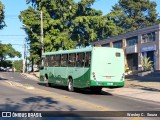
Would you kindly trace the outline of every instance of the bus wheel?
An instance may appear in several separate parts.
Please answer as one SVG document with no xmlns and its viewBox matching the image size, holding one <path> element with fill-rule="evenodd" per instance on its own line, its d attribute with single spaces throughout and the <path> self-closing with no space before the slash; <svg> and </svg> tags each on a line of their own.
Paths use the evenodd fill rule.
<svg viewBox="0 0 160 120">
<path fill-rule="evenodd" d="M 74 90 L 73 84 L 73 80 L 69 79 L 68 86 L 68 90 L 71 92 L 75 91 Z"/>
<path fill-rule="evenodd" d="M 47 81 L 46 85 L 47 87 L 51 87 L 51 83 L 48 83 Z"/>
<path fill-rule="evenodd" d="M 51 87 L 51 83 L 48 82 L 48 79 L 45 75 L 44 80 L 46 83 L 46 87 Z"/>
</svg>

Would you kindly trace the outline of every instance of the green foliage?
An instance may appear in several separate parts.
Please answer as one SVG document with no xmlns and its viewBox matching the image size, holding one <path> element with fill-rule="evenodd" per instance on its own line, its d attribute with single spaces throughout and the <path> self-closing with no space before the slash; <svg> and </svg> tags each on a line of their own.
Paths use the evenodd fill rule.
<svg viewBox="0 0 160 120">
<path fill-rule="evenodd" d="M 112 7 L 112 11 L 107 15 L 108 18 L 114 21 L 116 25 L 122 28 L 123 28 L 123 32 L 126 32 L 138 29 L 138 28 L 148 26 L 155 24 L 157 16 L 156 9 L 156 3 L 152 1 L 148 0 L 119 0 L 118 4 L 117 4 Z"/>
<path fill-rule="evenodd" d="M 125 72 L 129 72 L 130 68 L 129 70 L 129 67 L 125 67 Z"/>
<path fill-rule="evenodd" d="M 157 21 L 158 25 L 160 22 L 160 18 L 158 18 Z"/>
<path fill-rule="evenodd" d="M 25 1 L 28 3 L 32 3 L 33 7 L 30 7 L 26 10 L 22 11 L 19 17 L 23 24 L 25 24 L 27 27 L 24 28 L 29 37 L 30 47 L 30 59 L 34 58 L 36 63 L 38 62 L 40 57 L 41 57 L 41 45 L 40 38 L 41 40 L 40 34 L 41 36 L 40 25 L 40 10 L 44 11 L 43 12 L 43 20 L 44 40 L 44 44 L 45 52 L 48 51 L 54 51 L 60 49 L 74 49 L 78 43 L 81 43 L 84 47 L 86 44 L 98 39 L 102 39 L 108 37 L 116 35 L 118 35 L 121 31 L 120 27 L 117 27 L 113 21 L 113 20 L 108 19 L 106 16 L 102 16 L 102 11 L 96 10 L 90 7 L 96 1 L 94 0 L 81 0 L 81 1 L 77 3 L 73 0 L 50 0 L 52 1 L 46 0 L 29 0 Z"/>
<path fill-rule="evenodd" d="M 17 60 L 13 62 L 13 66 L 16 70 L 16 72 L 22 72 L 23 68 L 23 60 Z"/>
<path fill-rule="evenodd" d="M 150 58 L 144 57 L 143 58 L 141 62 L 141 66 L 142 64 L 143 71 L 149 71 L 153 70 L 153 65 L 151 60 L 150 62 Z"/>
<path fill-rule="evenodd" d="M 5 8 L 1 1 L 0 2 L 0 29 L 4 29 L 2 28 L 6 26 L 6 25 L 4 21 L 5 16 L 4 15 L 4 10 Z"/>
<path fill-rule="evenodd" d="M 12 67 L 12 61 L 10 60 L 3 60 L 5 61 L 0 61 L 0 67 L 4 67 L 4 68 L 8 67 Z"/>
<path fill-rule="evenodd" d="M 8 56 L 8 58 L 12 58 L 16 57 L 16 56 L 20 58 L 21 57 L 21 53 L 17 51 L 13 48 L 11 44 L 4 44 L 0 43 L 0 61 L 5 60 Z"/>
</svg>

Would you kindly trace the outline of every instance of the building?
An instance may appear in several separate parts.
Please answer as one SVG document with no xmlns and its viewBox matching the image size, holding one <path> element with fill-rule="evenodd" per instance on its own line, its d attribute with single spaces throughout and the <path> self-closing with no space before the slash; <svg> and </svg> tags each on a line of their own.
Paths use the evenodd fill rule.
<svg viewBox="0 0 160 120">
<path fill-rule="evenodd" d="M 124 50 L 125 54 L 126 65 L 132 70 L 138 70 L 141 66 L 141 60 L 143 56 L 149 57 L 152 62 L 153 60 L 153 64 L 154 70 L 160 70 L 160 24 L 156 24 L 158 25 L 155 25 L 143 28 L 123 34 L 103 40 L 93 42 L 92 45 L 98 46 L 109 47 L 121 48 Z"/>
</svg>

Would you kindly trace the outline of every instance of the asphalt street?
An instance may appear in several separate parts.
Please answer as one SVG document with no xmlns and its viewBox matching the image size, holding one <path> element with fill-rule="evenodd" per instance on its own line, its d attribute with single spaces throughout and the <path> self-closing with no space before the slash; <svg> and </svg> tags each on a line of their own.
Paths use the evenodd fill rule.
<svg viewBox="0 0 160 120">
<path fill-rule="evenodd" d="M 11 111 L 160 111 L 160 104 L 158 103 L 154 103 L 146 101 L 142 101 L 142 100 L 125 97 L 114 95 L 104 92 L 100 94 L 96 94 L 89 92 L 91 91 L 83 90 L 78 90 L 75 92 L 71 92 L 67 91 L 67 88 L 63 87 L 45 87 L 44 83 L 42 83 L 38 81 L 30 79 L 25 76 L 24 76 L 19 73 L 14 73 L 0 72 L 0 110 Z M 142 120 L 145 118 L 142 118 L 138 120 Z M 151 118 L 147 118 L 149 119 L 153 119 L 153 117 Z M 109 119 L 113 119 L 113 118 L 106 118 Z M 100 118 L 103 119 L 107 119 L 105 118 Z M 89 119 L 91 118 L 87 118 L 85 119 Z M 115 118 L 114 119 L 118 119 L 119 118 Z M 131 117 L 130 119 L 127 120 L 131 120 Z M 60 118 L 55 118 L 58 119 Z M 132 118 L 135 119 L 137 118 Z"/>
</svg>

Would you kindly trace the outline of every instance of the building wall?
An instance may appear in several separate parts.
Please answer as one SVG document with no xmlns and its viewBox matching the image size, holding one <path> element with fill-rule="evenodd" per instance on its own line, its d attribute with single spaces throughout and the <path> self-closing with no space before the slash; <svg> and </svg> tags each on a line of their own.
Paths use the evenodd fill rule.
<svg viewBox="0 0 160 120">
<path fill-rule="evenodd" d="M 122 40 L 122 49 L 124 50 L 125 56 L 125 60 L 126 58 L 126 53 L 127 55 L 126 50 L 127 46 L 126 45 L 126 39 L 129 38 L 136 36 L 138 36 L 138 42 L 137 46 L 134 47 L 137 47 L 138 59 L 138 66 L 136 67 L 140 67 L 141 65 L 141 61 L 142 51 L 143 47 L 144 49 L 148 47 L 153 47 L 155 45 L 156 48 L 154 52 L 155 57 L 155 61 L 156 61 L 155 65 L 154 65 L 156 70 L 160 70 L 160 24 L 156 24 L 158 25 L 155 25 L 144 28 L 133 31 L 123 34 L 110 38 L 104 40 L 96 41 L 98 42 L 93 42 L 92 45 L 94 44 L 96 46 L 100 46 L 105 44 L 109 44 L 111 48 L 112 46 L 113 48 L 113 43 L 118 41 L 121 40 Z M 150 33 L 153 32 L 155 33 L 155 41 L 148 42 L 144 43 L 142 43 L 142 35 Z"/>
</svg>

